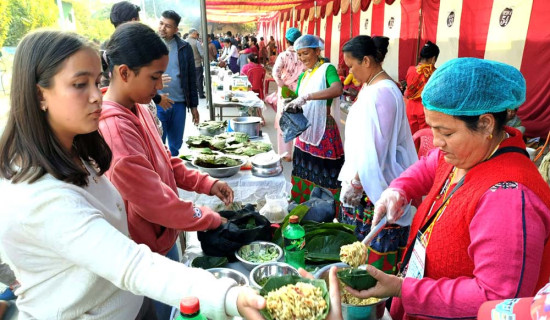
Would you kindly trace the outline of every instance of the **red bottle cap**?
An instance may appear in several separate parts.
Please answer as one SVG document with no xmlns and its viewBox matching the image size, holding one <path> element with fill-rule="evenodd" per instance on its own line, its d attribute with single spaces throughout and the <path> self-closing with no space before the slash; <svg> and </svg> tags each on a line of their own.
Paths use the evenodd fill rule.
<svg viewBox="0 0 550 320">
<path fill-rule="evenodd" d="M 199 299 L 195 297 L 186 297 L 180 300 L 180 312 L 183 314 L 187 315 L 191 315 L 196 313 L 200 311 L 200 306 Z"/>
<path fill-rule="evenodd" d="M 299 217 L 296 215 L 292 215 L 291 217 L 290 215 L 289 222 L 291 223 L 295 223 L 293 224 L 299 223 Z"/>
</svg>

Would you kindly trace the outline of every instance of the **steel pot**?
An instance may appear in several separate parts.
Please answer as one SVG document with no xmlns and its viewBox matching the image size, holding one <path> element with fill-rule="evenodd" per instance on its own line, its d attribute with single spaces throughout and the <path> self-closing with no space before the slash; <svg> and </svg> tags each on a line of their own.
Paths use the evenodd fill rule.
<svg viewBox="0 0 550 320">
<path fill-rule="evenodd" d="M 281 156 L 272 152 L 265 153 L 259 154 L 251 158 L 252 169 L 251 170 L 253 175 L 260 177 L 270 177 L 279 175 L 283 170 Z"/>
<path fill-rule="evenodd" d="M 259 135 L 261 124 L 261 117 L 238 117 L 231 120 L 231 126 L 234 131 L 238 132 L 242 132 L 248 134 L 250 138 L 254 138 L 259 137 Z"/>
</svg>

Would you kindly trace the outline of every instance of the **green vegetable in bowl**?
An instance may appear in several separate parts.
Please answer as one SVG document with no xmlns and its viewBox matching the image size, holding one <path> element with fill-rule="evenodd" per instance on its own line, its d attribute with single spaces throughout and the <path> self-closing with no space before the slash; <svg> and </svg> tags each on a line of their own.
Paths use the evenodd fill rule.
<svg viewBox="0 0 550 320">
<path fill-rule="evenodd" d="M 197 158 L 194 163 L 198 166 L 208 168 L 222 168 L 239 166 L 244 163 L 240 160 L 224 156 L 208 155 L 204 155 L 200 154 Z"/>
<path fill-rule="evenodd" d="M 250 245 L 240 248 L 239 254 L 243 259 L 249 262 L 254 263 L 261 263 L 273 261 L 278 257 L 279 253 L 276 247 L 262 248 L 256 251 L 252 249 Z"/>
</svg>

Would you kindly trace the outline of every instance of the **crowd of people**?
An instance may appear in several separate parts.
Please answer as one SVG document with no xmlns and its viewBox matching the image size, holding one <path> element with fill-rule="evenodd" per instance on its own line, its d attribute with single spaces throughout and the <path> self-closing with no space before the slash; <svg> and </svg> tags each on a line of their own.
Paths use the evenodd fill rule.
<svg viewBox="0 0 550 320">
<path fill-rule="evenodd" d="M 356 298 L 392 298 L 390 313 L 393 319 L 474 318 L 485 301 L 532 296 L 550 280 L 550 189 L 527 154 L 521 123 L 515 112 L 525 102 L 526 82 L 519 70 L 503 63 L 475 58 L 457 58 L 435 67 L 440 50 L 431 40 L 420 49 L 418 64 L 409 68 L 404 89 L 383 69 L 390 43 L 388 37 L 360 35 L 343 44 L 343 66 L 336 66 L 323 56 L 323 40 L 290 27 L 284 35 L 287 49 L 278 53 L 274 37 L 234 36 L 229 30 L 224 37 L 209 34 L 203 44 L 197 28 L 179 36 L 180 15 L 172 10 L 163 11 L 156 30 L 139 22 L 139 7 L 125 0 L 113 6 L 110 19 L 116 29 L 100 50 L 74 33 L 41 30 L 30 33 L 19 44 L 14 59 L 9 119 L 0 140 L 0 192 L 4 209 L 0 214 L 0 281 L 9 286 L 0 298 L 16 299 L 20 319 L 168 319 L 183 296 L 198 296 L 202 313 L 211 319 L 224 319 L 230 315 L 259 320 L 266 301 L 255 291 L 227 279 L 217 279 L 207 271 L 182 265 L 176 244 L 180 232 L 212 230 L 228 221 L 215 211 L 178 197 L 178 188 L 214 196 L 228 206 L 234 199 L 233 189 L 225 182 L 189 168 L 177 156 L 182 144 L 186 113 L 190 113 L 195 124 L 199 124 L 198 100 L 205 97 L 203 60 L 251 77 L 268 63 L 273 63 L 272 75 L 277 85 L 276 122 L 278 151 L 292 166 L 290 200 L 300 204 L 309 200 L 313 188 L 326 188 L 335 200 L 334 213 L 329 219 L 352 225 L 359 241 L 384 218 L 387 222 L 380 233 L 367 245 L 368 271 L 378 282 L 372 289 L 360 291 L 345 287 Z M 342 69 L 348 70 L 359 91 L 348 113 L 343 141 L 339 130 L 340 98 L 344 92 Z M 285 142 L 279 120 L 287 113 L 302 113 L 310 125 L 292 141 Z M 331 311 L 327 319 L 342 319 L 336 268 L 330 270 Z M 434 148 L 420 158 L 412 134 L 423 129 L 431 130 Z M 286 89 L 296 93 L 292 100 L 282 97 Z M 0 318 L 7 305 L 0 303 Z M 302 269 L 301 276 L 312 277 Z"/>
</svg>

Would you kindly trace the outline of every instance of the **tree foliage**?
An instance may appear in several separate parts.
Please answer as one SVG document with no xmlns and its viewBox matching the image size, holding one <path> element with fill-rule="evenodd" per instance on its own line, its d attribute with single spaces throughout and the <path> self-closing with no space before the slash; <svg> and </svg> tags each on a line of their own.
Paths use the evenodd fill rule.
<svg viewBox="0 0 550 320">
<path fill-rule="evenodd" d="M 87 0 L 72 0 L 71 3 L 72 3 L 76 22 L 76 32 L 90 40 L 97 40 L 98 42 L 102 42 L 108 39 L 114 31 L 114 28 L 109 19 L 111 5 L 107 4 L 103 4 L 99 1 L 94 1 L 95 3 L 90 4 L 91 2 Z"/>
<path fill-rule="evenodd" d="M 15 46 L 23 36 L 32 30 L 42 27 L 49 27 L 57 25 L 58 11 L 54 1 L 50 0 L 2 0 L 2 6 L 7 4 L 6 12 L 2 14 L 0 19 L 9 19 L 7 36 L 3 45 L 10 46 Z M 0 34 L 0 46 L 2 46 L 2 38 Z M 0 21 L 0 27 L 5 23 Z"/>
<path fill-rule="evenodd" d="M 1 1 L 0 2 L 0 49 L 3 45 L 3 44 L 7 37 L 9 29 L 9 25 L 11 21 L 11 16 L 8 12 L 10 0 L 3 1 L 5 0 Z"/>
</svg>

